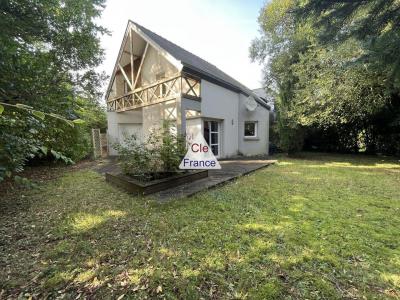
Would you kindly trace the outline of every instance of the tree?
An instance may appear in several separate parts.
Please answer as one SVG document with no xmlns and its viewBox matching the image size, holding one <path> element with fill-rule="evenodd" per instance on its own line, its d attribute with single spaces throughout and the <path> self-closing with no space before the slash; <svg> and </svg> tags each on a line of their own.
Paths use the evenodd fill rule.
<svg viewBox="0 0 400 300">
<path fill-rule="evenodd" d="M 400 58 L 398 54 L 400 51 L 400 2 L 396 0 L 355 0 L 351 1 L 337 0 L 309 0 L 304 2 L 304 5 L 297 7 L 293 11 L 297 18 L 302 19 L 309 19 L 313 20 L 314 26 L 319 28 L 320 32 L 318 36 L 319 41 L 325 44 L 330 44 L 340 42 L 344 42 L 349 39 L 356 39 L 361 42 L 365 51 L 363 56 L 361 57 L 360 62 L 367 63 L 380 70 L 384 70 L 391 81 L 391 85 L 395 86 L 396 90 L 400 88 Z"/>
<path fill-rule="evenodd" d="M 300 55 L 299 62 L 293 66 L 293 72 L 297 79 L 294 89 L 294 95 L 292 114 L 296 121 L 304 126 L 315 126 L 323 128 L 327 128 L 344 124 L 350 124 L 354 127 L 363 128 L 374 114 L 384 108 L 391 95 L 385 91 L 385 75 L 365 65 L 353 64 L 353 60 L 363 54 L 358 41 L 348 41 L 333 47 L 311 47 L 304 53 Z"/>
<path fill-rule="evenodd" d="M 396 59 L 392 55 L 396 52 L 400 44 L 398 40 L 393 41 L 387 37 L 397 37 L 399 29 L 390 26 L 398 23 L 398 15 L 394 16 L 399 6 L 395 1 L 384 2 L 379 0 L 367 1 L 306 1 L 287 0 L 267 2 L 260 15 L 261 37 L 253 41 L 250 54 L 253 59 L 264 63 L 267 91 L 274 94 L 277 105 L 281 143 L 286 151 L 300 149 L 295 145 L 302 145 L 294 137 L 325 135 L 324 142 L 332 144 L 326 148 L 342 151 L 358 151 L 361 147 L 371 151 L 382 149 L 387 153 L 400 153 L 399 145 L 393 142 L 397 137 L 383 138 L 384 129 L 395 133 L 398 119 L 396 115 L 400 107 Z M 383 115 L 387 116 L 387 120 L 381 119 Z M 366 27 L 369 22 L 373 29 Z M 379 6 L 384 12 L 377 10 Z M 387 121 L 387 126 L 381 123 Z"/>
<path fill-rule="evenodd" d="M 313 36 L 310 31 L 313 29 L 305 22 L 299 23 L 295 15 L 289 13 L 296 5 L 296 0 L 284 0 L 282 1 L 272 1 L 267 3 L 261 12 L 258 20 L 261 28 L 262 36 L 254 40 L 250 48 L 250 56 L 252 60 L 256 60 L 264 64 L 264 79 L 266 87 L 266 91 L 269 96 L 275 98 L 275 106 L 277 111 L 278 127 L 278 134 L 280 138 L 279 146 L 285 151 L 290 152 L 295 152 L 300 150 L 302 145 L 301 139 L 303 130 L 300 124 L 290 117 L 291 113 L 294 94 L 294 87 L 297 81 L 293 71 L 292 66 L 299 61 L 301 53 L 307 50 L 308 46 L 313 42 Z"/>
<path fill-rule="evenodd" d="M 94 22 L 100 15 L 104 7 L 104 0 L 43 0 L 39 1 L 21 0 L 17 1 L 9 0 L 0 2 L 0 25 L 2 29 L 0 33 L 0 102 L 10 105 L 22 104 L 31 107 L 33 111 L 58 115 L 65 119 L 77 119 L 84 114 L 81 109 L 97 107 L 100 93 L 101 81 L 105 78 L 103 74 L 96 73 L 94 69 L 102 61 L 103 51 L 100 47 L 99 35 L 108 33 L 105 29 Z M 68 123 L 52 118 L 41 118 L 39 113 L 32 115 L 18 109 L 6 109 L 0 116 L 0 181 L 3 174 L 22 170 L 25 161 L 38 153 L 37 149 L 45 147 L 59 153 L 64 153 L 74 159 L 79 159 L 86 155 L 90 146 L 81 126 L 71 127 Z M 14 156 L 17 151 L 21 153 Z"/>
</svg>

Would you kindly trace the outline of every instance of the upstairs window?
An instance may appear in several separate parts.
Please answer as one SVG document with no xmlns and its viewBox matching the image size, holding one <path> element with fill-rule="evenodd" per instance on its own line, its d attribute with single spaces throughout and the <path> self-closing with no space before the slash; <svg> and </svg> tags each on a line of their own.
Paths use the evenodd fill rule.
<svg viewBox="0 0 400 300">
<path fill-rule="evenodd" d="M 244 137 L 248 137 L 253 138 L 257 137 L 257 122 L 253 121 L 246 121 L 244 125 Z"/>
<path fill-rule="evenodd" d="M 156 81 L 159 81 L 166 78 L 165 76 L 165 72 L 160 72 L 156 74 Z"/>
<path fill-rule="evenodd" d="M 166 87 L 163 83 L 158 89 L 158 93 L 160 97 L 161 97 L 165 96 L 166 92 Z M 166 78 L 165 73 L 166 72 L 160 72 L 156 74 L 156 81 L 160 81 Z"/>
</svg>

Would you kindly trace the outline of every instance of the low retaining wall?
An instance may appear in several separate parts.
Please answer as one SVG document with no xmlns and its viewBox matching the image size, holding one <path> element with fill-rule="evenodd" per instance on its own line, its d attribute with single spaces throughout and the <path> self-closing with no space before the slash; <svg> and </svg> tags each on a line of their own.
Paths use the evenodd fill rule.
<svg viewBox="0 0 400 300">
<path fill-rule="evenodd" d="M 116 174 L 106 173 L 106 181 L 116 185 L 128 192 L 142 195 L 146 195 L 158 192 L 167 189 L 171 188 L 200 179 L 208 177 L 208 170 L 201 170 L 197 171 L 192 171 L 167 178 L 146 182 L 142 182 L 130 177 L 123 174 Z"/>
</svg>

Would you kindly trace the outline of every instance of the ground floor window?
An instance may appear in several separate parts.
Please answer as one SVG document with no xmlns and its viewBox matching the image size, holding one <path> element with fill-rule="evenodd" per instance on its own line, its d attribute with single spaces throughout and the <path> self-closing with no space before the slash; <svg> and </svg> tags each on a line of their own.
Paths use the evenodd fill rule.
<svg viewBox="0 0 400 300">
<path fill-rule="evenodd" d="M 255 121 L 246 121 L 244 125 L 244 136 L 247 137 L 257 137 L 257 122 Z"/>
</svg>

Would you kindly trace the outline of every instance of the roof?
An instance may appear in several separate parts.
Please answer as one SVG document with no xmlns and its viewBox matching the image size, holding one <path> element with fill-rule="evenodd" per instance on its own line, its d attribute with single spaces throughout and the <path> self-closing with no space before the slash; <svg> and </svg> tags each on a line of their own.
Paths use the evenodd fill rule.
<svg viewBox="0 0 400 300">
<path fill-rule="evenodd" d="M 130 20 L 129 22 L 136 26 L 139 30 L 156 44 L 167 52 L 177 60 L 181 62 L 183 66 L 183 70 L 220 85 L 224 87 L 241 93 L 247 96 L 252 96 L 261 105 L 268 109 L 270 109 L 269 105 L 265 101 L 252 91 L 242 84 L 212 64 L 166 39 L 146 28 Z"/>
<path fill-rule="evenodd" d="M 256 94 L 262 99 L 269 105 L 271 111 L 274 111 L 275 109 L 274 105 L 275 107 L 274 99 L 273 97 L 269 95 L 269 97 L 267 94 L 265 88 L 260 88 L 256 89 L 251 90 Z"/>
</svg>

